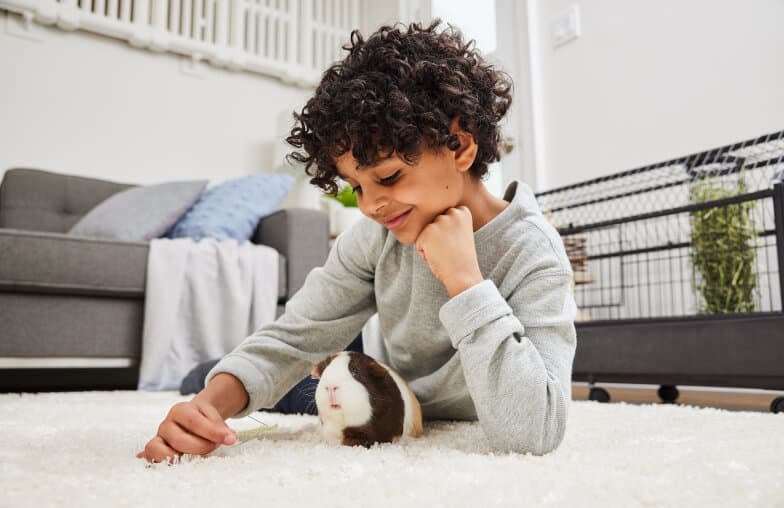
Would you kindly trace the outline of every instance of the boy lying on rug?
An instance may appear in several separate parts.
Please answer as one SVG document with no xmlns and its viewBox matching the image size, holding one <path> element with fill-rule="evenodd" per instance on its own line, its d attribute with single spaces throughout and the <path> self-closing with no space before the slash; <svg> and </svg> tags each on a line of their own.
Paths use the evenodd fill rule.
<svg viewBox="0 0 784 508">
<path fill-rule="evenodd" d="M 344 60 L 327 69 L 315 93 L 298 115 L 287 142 L 303 152 L 291 153 L 321 190 L 337 192 L 337 177 L 354 187 L 364 219 L 338 237 L 324 266 L 313 270 L 277 320 L 260 328 L 210 370 L 204 388 L 192 400 L 174 405 L 139 456 L 154 462 L 184 454 L 207 454 L 222 444 L 234 444 L 237 434 L 223 422 L 284 401 L 290 413 L 312 408 L 312 396 L 292 405 L 302 386 L 289 391 L 321 361 L 346 347 L 376 311 L 389 363 L 418 397 L 424 419 L 477 419 L 490 444 L 497 450 L 544 454 L 556 449 L 564 435 L 571 392 L 571 369 L 576 344 L 571 267 L 559 235 L 542 215 L 529 186 L 512 181 L 502 200 L 492 195 L 482 183 L 488 163 L 499 160 L 500 121 L 511 104 L 511 80 L 491 65 L 454 29 L 439 30 L 439 20 L 430 25 L 384 26 L 366 40 L 354 30 Z"/>
</svg>

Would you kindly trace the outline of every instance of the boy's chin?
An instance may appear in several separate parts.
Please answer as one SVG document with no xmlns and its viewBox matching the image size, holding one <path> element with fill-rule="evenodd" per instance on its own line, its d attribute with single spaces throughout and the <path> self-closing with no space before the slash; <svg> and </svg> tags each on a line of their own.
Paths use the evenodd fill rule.
<svg viewBox="0 0 784 508">
<path fill-rule="evenodd" d="M 418 237 L 417 233 L 408 231 L 404 229 L 405 230 L 399 231 L 390 231 L 400 243 L 406 245 L 410 245 L 415 243 Z"/>
</svg>

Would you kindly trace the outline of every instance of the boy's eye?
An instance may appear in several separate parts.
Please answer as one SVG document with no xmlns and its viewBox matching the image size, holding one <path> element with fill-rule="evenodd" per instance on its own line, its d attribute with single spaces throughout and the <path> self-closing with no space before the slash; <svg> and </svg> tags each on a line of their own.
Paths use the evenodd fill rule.
<svg viewBox="0 0 784 508">
<path fill-rule="evenodd" d="M 379 183 L 382 185 L 387 186 L 394 184 L 401 176 L 401 171 L 399 170 L 393 174 L 387 177 L 379 179 Z M 352 187 L 353 192 L 361 196 L 362 191 L 361 186 Z"/>
<path fill-rule="evenodd" d="M 401 173 L 400 169 L 393 174 L 388 177 L 387 177 L 380 179 L 380 183 L 383 185 L 390 185 L 392 184 L 399 179 Z"/>
</svg>

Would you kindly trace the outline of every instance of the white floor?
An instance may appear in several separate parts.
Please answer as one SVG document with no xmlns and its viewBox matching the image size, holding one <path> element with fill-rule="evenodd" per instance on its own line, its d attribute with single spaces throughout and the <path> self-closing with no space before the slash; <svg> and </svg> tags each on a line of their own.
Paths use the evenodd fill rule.
<svg viewBox="0 0 784 508">
<path fill-rule="evenodd" d="M 586 401 L 573 401 L 567 435 L 559 450 L 545 457 L 495 454 L 489 449 L 477 422 L 428 422 L 424 438 L 369 449 L 326 446 L 320 442 L 317 417 L 255 414 L 265 422 L 279 425 L 277 430 L 254 440 L 217 450 L 210 458 L 191 458 L 175 466 L 157 465 L 149 467 L 133 456 L 149 438 L 172 403 L 184 399 L 174 393 L 90 392 L 30 395 L 0 395 L 0 506 L 186 506 L 320 507 L 557 506 L 598 506 L 771 507 L 784 505 L 784 415 L 660 405 L 602 404 Z M 229 422 L 238 429 L 257 427 L 258 423 L 248 419 Z"/>
</svg>

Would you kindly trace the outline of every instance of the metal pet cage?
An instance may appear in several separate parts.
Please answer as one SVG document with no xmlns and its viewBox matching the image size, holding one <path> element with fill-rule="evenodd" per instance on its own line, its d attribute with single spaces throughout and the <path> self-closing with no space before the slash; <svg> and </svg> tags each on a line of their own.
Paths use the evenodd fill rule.
<svg viewBox="0 0 784 508">
<path fill-rule="evenodd" d="M 561 234 L 575 272 L 575 297 L 579 309 L 577 322 L 578 340 L 573 379 L 591 383 L 591 399 L 610 400 L 607 391 L 593 385 L 602 382 L 658 384 L 661 399 L 674 402 L 678 395 L 677 384 L 784 390 L 784 182 L 784 130 L 746 141 L 536 194 L 540 205 Z M 784 411 L 784 398 L 778 397 L 771 403 L 771 411 Z"/>
</svg>

